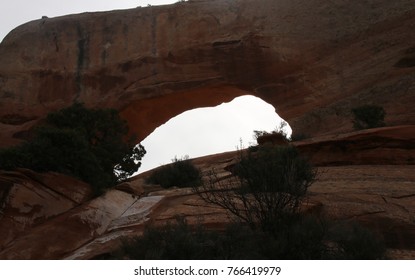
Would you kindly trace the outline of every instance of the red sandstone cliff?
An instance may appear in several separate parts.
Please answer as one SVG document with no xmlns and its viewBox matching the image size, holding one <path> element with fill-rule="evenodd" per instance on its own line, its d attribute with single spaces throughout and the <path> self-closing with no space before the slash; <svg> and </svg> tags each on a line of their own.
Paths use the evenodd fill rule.
<svg viewBox="0 0 415 280">
<path fill-rule="evenodd" d="M 94 107 L 110 106 L 120 109 L 142 139 L 159 125 L 185 110 L 196 107 L 219 104 L 236 96 L 248 93 L 255 94 L 276 107 L 279 114 L 289 122 L 296 132 L 313 135 L 350 130 L 350 108 L 360 103 L 374 103 L 384 106 L 388 114 L 386 120 L 389 125 L 412 124 L 415 116 L 414 105 L 415 35 L 413 21 L 415 14 L 415 2 L 411 0 L 326 1 L 322 0 L 299 1 L 287 0 L 214 0 L 210 1 L 191 1 L 168 6 L 139 8 L 130 10 L 74 15 L 32 21 L 13 30 L 0 44 L 0 146 L 15 144 L 28 129 L 48 112 L 68 105 L 76 99 Z"/>
<path fill-rule="evenodd" d="M 91 13 L 34 21 L 19 27 L 9 34 L 0 45 L 0 147 L 14 144 L 49 111 L 69 105 L 75 99 L 93 107 L 117 107 L 143 138 L 160 124 L 177 114 L 194 107 L 214 105 L 246 93 L 254 94 L 271 103 L 298 133 L 323 136 L 295 144 L 323 169 L 317 181 L 310 189 L 310 207 L 319 206 L 334 219 L 358 220 L 367 224 L 384 236 L 389 248 L 415 252 L 414 185 L 415 132 L 413 124 L 414 109 L 415 34 L 414 30 L 415 2 L 410 0 L 323 1 L 269 0 L 213 0 L 209 1 L 191 1 L 163 7 L 152 7 L 102 13 Z M 214 226 L 228 221 L 221 210 L 204 204 L 187 189 L 162 191 L 143 183 L 143 174 L 91 201 L 89 186 L 77 180 L 55 173 L 38 174 L 27 170 L 0 173 L 0 259 L 86 259 L 108 252 L 117 247 L 122 237 L 140 234 L 149 219 L 161 223 L 179 214 L 185 215 L 191 223 L 203 215 L 205 223 Z M 391 127 L 341 134 L 351 129 L 350 107 L 364 103 L 381 104 L 388 113 L 386 121 Z M 214 167 L 223 178 L 228 175 L 227 166 L 235 162 L 234 152 L 194 159 L 195 164 L 205 172 Z M 409 257 L 400 253 L 395 258 Z"/>
</svg>

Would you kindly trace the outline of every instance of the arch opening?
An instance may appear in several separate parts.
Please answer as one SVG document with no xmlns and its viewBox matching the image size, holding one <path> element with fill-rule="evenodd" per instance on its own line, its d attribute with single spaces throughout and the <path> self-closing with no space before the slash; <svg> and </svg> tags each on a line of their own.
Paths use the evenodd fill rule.
<svg viewBox="0 0 415 280">
<path fill-rule="evenodd" d="M 245 146 L 253 143 L 253 139 L 254 130 L 267 131 L 272 131 L 279 127 L 282 120 L 278 115 L 274 107 L 260 98 L 250 95 L 245 95 L 234 98 L 232 101 L 223 103 L 214 107 L 205 107 L 188 110 L 172 118 L 164 124 L 157 128 L 140 143 L 147 149 L 147 153 L 142 161 L 142 165 L 137 174 L 144 172 L 164 164 L 170 163 L 173 158 L 177 157 L 188 156 L 192 158 L 236 150 L 241 140 Z M 285 131 L 289 137 L 291 134 L 291 129 L 288 124 Z"/>
</svg>

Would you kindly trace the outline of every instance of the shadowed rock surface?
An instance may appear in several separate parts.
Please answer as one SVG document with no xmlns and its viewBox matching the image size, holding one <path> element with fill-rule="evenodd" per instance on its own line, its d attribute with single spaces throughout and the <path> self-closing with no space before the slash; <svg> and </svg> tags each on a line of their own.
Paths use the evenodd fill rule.
<svg viewBox="0 0 415 280">
<path fill-rule="evenodd" d="M 318 166 L 331 165 L 363 165 L 367 164 L 378 165 L 408 165 L 415 165 L 415 126 L 397 126 L 391 127 L 377 128 L 343 134 L 315 138 L 310 140 L 298 141 L 296 144 L 301 151 L 309 157 L 314 164 Z"/>
</svg>

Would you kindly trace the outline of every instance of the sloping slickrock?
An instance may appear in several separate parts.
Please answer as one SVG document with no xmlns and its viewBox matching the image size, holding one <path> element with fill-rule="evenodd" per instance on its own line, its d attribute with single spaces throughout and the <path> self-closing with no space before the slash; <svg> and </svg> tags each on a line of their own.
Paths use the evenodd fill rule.
<svg viewBox="0 0 415 280">
<path fill-rule="evenodd" d="M 22 169 L 15 172 L 0 172 L 0 248 L 2 248 L 8 243 L 24 232 L 29 230 L 34 226 L 42 223 L 51 218 L 64 213 L 90 199 L 92 192 L 90 186 L 82 182 L 71 177 L 55 173 L 38 174 L 29 170 Z"/>
<path fill-rule="evenodd" d="M 125 212 L 117 219 L 112 222 L 108 227 L 109 232 L 110 231 L 115 229 L 119 229 L 123 227 L 130 226 L 134 225 L 135 223 L 139 224 L 143 224 L 147 220 L 150 213 L 153 208 L 161 202 L 164 197 L 162 196 L 151 196 L 149 197 L 144 197 L 137 201 Z"/>
<path fill-rule="evenodd" d="M 12 245 L 8 247 L 0 253 L 0 258 L 25 259 L 50 259 L 61 258 L 66 252 L 70 252 L 88 242 L 98 235 L 102 234 L 106 229 L 112 220 L 121 215 L 135 200 L 131 195 L 118 191 L 110 191 L 103 196 L 71 210 L 34 228 L 24 236 L 13 241 Z"/>
<path fill-rule="evenodd" d="M 69 259 L 84 259 L 91 258 L 96 256 L 116 249 L 120 244 L 120 240 L 127 237 L 140 235 L 144 229 L 143 225 L 148 221 L 151 211 L 158 207 L 159 203 L 163 201 L 164 196 L 152 196 L 148 197 L 144 197 L 136 201 L 120 216 L 112 221 L 108 227 L 105 233 L 89 242 L 64 258 Z"/>
<path fill-rule="evenodd" d="M 140 236 L 144 229 L 143 227 L 136 227 L 117 231 L 106 233 L 94 239 L 90 242 L 82 246 L 64 257 L 65 260 L 83 260 L 97 258 L 97 256 L 105 255 L 107 253 L 114 252 L 112 251 L 117 250 L 122 243 L 121 240 L 131 237 Z"/>
<path fill-rule="evenodd" d="M 407 126 L 402 126 L 378 128 L 371 129 L 344 134 L 321 137 L 294 143 L 300 150 L 304 154 L 316 165 L 324 166 L 331 165 L 350 165 L 371 164 L 378 165 L 380 164 L 415 165 L 415 125 L 409 125 Z"/>
<path fill-rule="evenodd" d="M 145 222 L 146 215 L 151 207 L 155 206 L 163 197 L 144 199 L 145 208 L 135 205 L 138 199 L 130 194 L 115 189 L 109 191 L 104 195 L 73 209 L 34 228 L 29 232 L 22 236 L 16 239 L 0 253 L 0 259 L 60 259 L 87 244 L 102 236 L 109 230 L 114 230 L 117 223 L 122 229 L 127 221 L 135 224 Z"/>
<path fill-rule="evenodd" d="M 364 165 L 360 166 L 321 167 L 317 182 L 310 189 L 310 199 L 322 202 L 324 215 L 332 219 L 350 221 L 359 221 L 365 224 L 383 236 L 385 242 L 388 247 L 398 249 L 408 249 L 415 250 L 415 170 L 414 166 L 390 165 L 381 165 L 373 166 Z"/>
<path fill-rule="evenodd" d="M 212 229 L 222 229 L 232 218 L 222 209 L 204 202 L 188 188 L 182 189 L 177 188 L 162 190 L 157 186 L 149 186 L 144 184 L 146 177 L 150 175 L 151 171 L 139 175 L 130 179 L 126 186 L 112 189 L 103 195 L 92 200 L 87 200 L 87 192 L 79 191 L 74 195 L 70 195 L 76 181 L 72 179 L 65 183 L 58 181 L 61 177 L 57 174 L 39 174 L 26 170 L 15 172 L 4 172 L 0 174 L 0 195 L 3 212 L 0 221 L 1 236 L 8 240 L 0 250 L 0 259 L 88 259 L 98 257 L 117 249 L 123 238 L 141 235 L 148 224 L 161 225 L 174 221 L 177 216 L 184 216 L 191 225 L 203 224 Z M 390 250 L 390 256 L 394 258 L 409 258 L 415 255 L 415 178 L 414 165 L 385 164 L 389 154 L 377 152 L 378 164 L 364 165 L 360 157 L 351 165 L 333 166 L 320 164 L 317 180 L 310 188 L 308 200 L 305 206 L 306 211 L 335 220 L 348 221 L 357 221 L 369 227 L 382 237 Z M 349 149 L 356 156 L 368 145 L 368 150 L 374 149 L 372 142 L 364 139 L 384 139 L 377 142 L 380 148 L 406 149 L 412 155 L 413 147 L 404 144 L 413 140 L 413 126 L 402 127 L 374 129 L 295 143 L 301 149 L 305 147 L 314 152 L 313 160 L 318 162 L 319 158 L 327 162 L 327 151 L 318 149 L 320 143 L 322 147 L 327 147 L 328 143 L 334 147 L 336 142 L 348 141 L 357 146 L 355 150 L 352 145 L 342 153 L 337 152 L 336 157 L 350 159 Z M 235 164 L 239 152 L 229 152 L 195 159 L 192 162 L 207 176 L 213 167 L 220 179 L 226 180 L 230 175 L 229 167 Z M 400 155 L 389 160 L 393 163 L 405 159 Z M 20 228 L 16 221 L 24 221 L 26 226 Z M 45 181 L 56 186 L 45 188 Z M 15 227 L 15 231 L 6 231 L 10 227 Z M 66 183 L 67 190 L 62 190 Z"/>
</svg>

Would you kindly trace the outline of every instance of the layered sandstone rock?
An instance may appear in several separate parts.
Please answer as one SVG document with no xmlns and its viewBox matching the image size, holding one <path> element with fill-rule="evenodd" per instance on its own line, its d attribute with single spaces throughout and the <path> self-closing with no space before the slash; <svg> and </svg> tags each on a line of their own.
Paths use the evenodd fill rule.
<svg viewBox="0 0 415 280">
<path fill-rule="evenodd" d="M 54 173 L 49 173 L 41 174 L 25 169 L 21 169 L 15 172 L 0 172 L 0 248 L 3 248 L 13 241 L 19 236 L 32 229 L 32 228 L 68 211 L 73 208 L 87 201 L 92 195 L 92 190 L 90 186 L 80 181 L 65 175 Z"/>
<path fill-rule="evenodd" d="M 394 258 L 412 256 L 407 250 L 415 250 L 414 195 L 414 108 L 415 35 L 414 30 L 415 2 L 411 0 L 366 0 L 353 3 L 349 1 L 299 0 L 212 0 L 208 1 L 190 1 L 169 6 L 140 8 L 130 10 L 74 15 L 57 18 L 45 18 L 22 25 L 9 34 L 0 45 L 0 147 L 12 145 L 25 138 L 29 130 L 50 111 L 81 101 L 92 107 L 114 107 L 119 109 L 141 139 L 162 123 L 185 110 L 202 106 L 212 106 L 244 94 L 254 94 L 275 106 L 279 114 L 290 122 L 296 133 L 320 136 L 294 144 L 322 170 L 317 181 L 310 189 L 308 209 L 338 220 L 356 220 L 366 224 L 383 236 L 389 248 L 396 249 Z M 201 222 L 212 228 L 221 227 L 230 221 L 224 211 L 203 202 L 188 189 L 161 190 L 156 186 L 145 185 L 144 179 L 151 171 L 118 186 L 93 200 L 89 186 L 77 180 L 55 173 L 38 174 L 27 170 L 0 173 L 0 259 L 90 259 L 109 252 L 118 247 L 122 238 L 141 234 L 149 223 L 162 224 L 182 214 L 192 223 Z M 342 134 L 352 129 L 350 108 L 365 103 L 382 105 L 387 113 L 386 123 L 396 126 Z M 195 159 L 194 163 L 207 174 L 214 167 L 220 179 L 230 176 L 230 168 L 237 160 L 237 153 L 231 152 Z"/>
<path fill-rule="evenodd" d="M 154 224 L 163 224 L 174 221 L 177 215 L 185 216 L 190 224 L 202 223 L 211 228 L 223 228 L 229 221 L 223 210 L 205 203 L 187 189 L 150 193 L 139 199 L 118 191 L 111 191 L 104 196 L 83 204 L 57 217 L 50 219 L 19 236 L 0 251 L 0 259 L 89 259 L 111 252 L 119 247 L 123 238 L 141 235 L 145 227 L 150 221 Z M 384 239 L 389 249 L 400 250 L 400 254 L 394 253 L 394 258 L 403 258 L 415 249 L 414 239 L 415 229 L 413 218 L 415 212 L 413 185 L 415 181 L 412 167 L 387 165 L 371 166 L 358 166 L 326 167 L 322 169 L 317 182 L 311 187 L 307 206 L 328 218 L 345 221 L 358 221 L 369 227 Z M 206 162 L 213 160 L 205 157 Z"/>
<path fill-rule="evenodd" d="M 189 189 L 152 192 L 140 197 L 116 188 L 109 191 L 100 197 L 77 204 L 64 203 L 59 197 L 47 197 L 42 189 L 37 184 L 29 195 L 27 191 L 25 200 L 19 196 L 21 204 L 16 203 L 17 198 L 12 191 L 2 196 L 2 206 L 3 212 L 0 220 L 2 243 L 0 250 L 0 259 L 86 259 L 110 252 L 118 248 L 122 239 L 142 234 L 145 226 L 150 220 L 163 224 L 168 221 L 173 221 L 178 214 L 188 216 L 189 222 L 194 223 L 203 216 L 207 222 L 215 222 L 223 225 L 227 218 L 223 210 L 211 207 L 200 201 Z M 20 193 L 24 192 L 22 185 L 26 186 L 34 184 L 31 178 L 24 178 L 16 188 L 20 189 Z M 37 209 L 28 209 L 33 205 L 32 201 L 42 194 L 44 200 L 36 204 Z M 0 182 L 1 189 L 8 186 L 5 180 Z M 142 184 L 142 179 L 130 182 L 135 185 Z M 66 176 L 57 176 L 56 178 L 64 180 Z M 59 189 L 60 182 L 56 180 L 55 185 Z M 49 176 L 32 173 L 38 177 Z M 50 211 L 51 205 L 55 207 Z M 78 187 L 82 188 L 82 182 Z M 188 204 L 194 200 L 193 204 Z"/>
<path fill-rule="evenodd" d="M 53 18 L 44 18 L 24 24 L 11 32 L 0 45 L 0 146 L 13 145 L 25 136 L 25 132 L 49 112 L 69 105 L 76 100 L 93 107 L 114 107 L 119 109 L 141 139 L 170 118 L 188 109 L 218 104 L 243 94 L 254 94 L 275 106 L 279 114 L 290 122 L 296 132 L 313 135 L 350 130 L 350 108 L 363 103 L 374 103 L 385 107 L 389 124 L 413 124 L 415 53 L 413 19 L 415 15 L 415 2 L 411 0 L 388 1 L 384 0 L 358 2 L 313 0 L 309 1 L 275 0 L 214 0 L 210 1 L 190 1 L 168 6 L 150 7 L 100 13 L 89 13 Z"/>
<path fill-rule="evenodd" d="M 164 190 L 159 187 L 145 184 L 145 179 L 152 171 L 141 174 L 118 186 L 99 197 L 91 200 L 88 186 L 76 180 L 54 173 L 39 174 L 25 170 L 14 172 L 4 172 L 0 175 L 1 205 L 2 213 L 0 221 L 1 236 L 0 259 L 87 259 L 99 257 L 117 249 L 124 238 L 141 235 L 148 224 L 159 225 L 174 221 L 176 216 L 184 216 L 191 225 L 201 223 L 212 229 L 222 228 L 229 223 L 229 215 L 222 209 L 204 202 L 190 189 L 174 189 Z M 321 215 L 331 220 L 350 221 L 357 221 L 366 225 L 382 237 L 392 253 L 391 257 L 400 259 L 414 257 L 415 247 L 415 223 L 413 219 L 415 214 L 414 191 L 415 178 L 414 165 L 404 163 L 408 158 L 398 151 L 406 149 L 410 157 L 414 151 L 414 126 L 375 129 L 295 143 L 304 154 L 312 155 L 311 159 L 320 166 L 317 180 L 310 188 L 304 210 L 317 215 Z M 213 168 L 220 180 L 228 178 L 231 174 L 228 168 L 237 163 L 239 152 L 230 152 L 193 159 L 194 163 L 206 177 Z M 379 145 L 377 150 L 372 147 L 375 138 L 386 145 Z M 336 148 L 336 143 L 347 143 L 347 150 Z M 376 150 L 368 156 L 358 156 L 370 150 Z M 363 158 L 372 161 L 371 165 L 363 165 Z M 389 157 L 393 150 L 397 152 L 394 158 Z M 328 156 L 331 150 L 335 151 L 333 157 Z M 383 154 L 382 149 L 391 151 Z"/>
<path fill-rule="evenodd" d="M 415 125 L 409 125 L 407 126 L 385 127 L 359 131 L 337 135 L 333 135 L 295 142 L 295 144 L 303 154 L 308 156 L 313 163 L 318 166 L 349 165 L 415 165 Z"/>
</svg>

